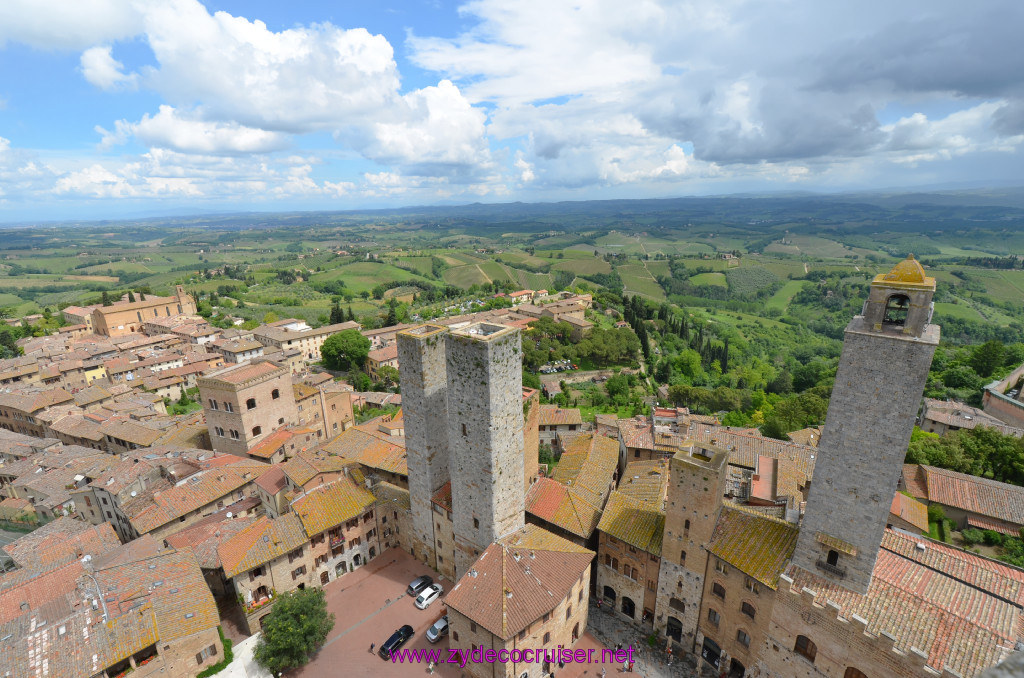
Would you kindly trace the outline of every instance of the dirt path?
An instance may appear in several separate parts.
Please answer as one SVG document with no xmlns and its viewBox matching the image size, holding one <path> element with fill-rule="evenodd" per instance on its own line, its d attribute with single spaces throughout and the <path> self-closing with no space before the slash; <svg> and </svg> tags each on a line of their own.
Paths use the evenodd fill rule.
<svg viewBox="0 0 1024 678">
<path fill-rule="evenodd" d="M 476 267 L 482 276 L 487 280 L 488 284 L 492 283 L 493 282 L 491 278 L 481 269 L 479 264 L 477 264 Z"/>
</svg>

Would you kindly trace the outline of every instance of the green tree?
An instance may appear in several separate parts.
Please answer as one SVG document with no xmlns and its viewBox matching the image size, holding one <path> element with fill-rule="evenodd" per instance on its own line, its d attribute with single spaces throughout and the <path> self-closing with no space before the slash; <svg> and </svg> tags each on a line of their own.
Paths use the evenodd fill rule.
<svg viewBox="0 0 1024 678">
<path fill-rule="evenodd" d="M 136 299 L 134 294 L 131 290 L 128 293 L 128 302 L 131 303 L 135 303 Z"/>
<path fill-rule="evenodd" d="M 313 587 L 305 589 L 289 591 L 279 595 L 272 610 L 263 623 L 262 633 L 253 655 L 256 662 L 275 675 L 279 675 L 285 671 L 305 665 L 324 643 L 335 622 L 335 616 L 327 611 L 325 595 L 322 589 Z"/>
<path fill-rule="evenodd" d="M 279 319 L 278 315 L 275 312 L 271 311 L 265 314 L 263 318 L 263 323 L 266 324 L 277 322 Z"/>
<path fill-rule="evenodd" d="M 1005 350 L 1003 343 L 997 340 L 991 340 L 975 348 L 971 356 L 969 363 L 976 373 L 982 377 L 988 377 L 999 367 L 1003 364 Z"/>
<path fill-rule="evenodd" d="M 102 306 L 107 307 L 111 306 L 111 301 L 110 301 L 108 292 L 104 290 L 101 296 L 101 300 Z"/>
<path fill-rule="evenodd" d="M 338 302 L 334 302 L 331 308 L 329 320 L 330 324 L 339 324 L 345 321 L 345 314 Z"/>
<path fill-rule="evenodd" d="M 379 382 L 386 387 L 390 387 L 399 384 L 399 370 L 394 367 L 387 365 L 382 365 L 377 371 Z"/>
<path fill-rule="evenodd" d="M 324 363 L 329 369 L 342 370 L 353 368 L 360 368 L 365 364 L 371 345 L 370 340 L 362 335 L 358 329 L 348 329 L 334 334 L 327 338 L 321 348 L 321 353 Z"/>
</svg>

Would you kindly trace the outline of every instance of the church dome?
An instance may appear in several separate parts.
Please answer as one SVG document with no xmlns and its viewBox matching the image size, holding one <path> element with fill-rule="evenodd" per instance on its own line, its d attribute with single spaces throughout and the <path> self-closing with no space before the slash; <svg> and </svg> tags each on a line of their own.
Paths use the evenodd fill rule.
<svg viewBox="0 0 1024 678">
<path fill-rule="evenodd" d="M 899 263 L 887 274 L 882 278 L 884 281 L 910 283 L 925 283 L 925 273 L 923 268 L 919 262 L 915 260 L 913 254 L 909 254 L 907 258 Z"/>
</svg>

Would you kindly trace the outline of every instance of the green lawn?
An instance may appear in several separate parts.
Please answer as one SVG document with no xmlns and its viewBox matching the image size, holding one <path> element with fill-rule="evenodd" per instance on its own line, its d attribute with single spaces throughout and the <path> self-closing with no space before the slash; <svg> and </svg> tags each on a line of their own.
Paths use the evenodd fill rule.
<svg viewBox="0 0 1024 678">
<path fill-rule="evenodd" d="M 805 281 L 797 280 L 789 280 L 784 284 L 782 288 L 766 301 L 766 308 L 771 309 L 776 309 L 785 312 L 796 293 L 799 292 Z"/>
<path fill-rule="evenodd" d="M 483 272 L 480 267 L 475 264 L 470 264 L 447 269 L 443 273 L 444 282 L 466 289 L 475 284 L 484 284 L 488 282 L 488 279 Z"/>
<path fill-rule="evenodd" d="M 728 287 L 727 280 L 724 273 L 716 272 L 711 273 L 704 273 L 695 275 L 690 277 L 690 282 L 695 285 L 712 286 Z"/>
</svg>

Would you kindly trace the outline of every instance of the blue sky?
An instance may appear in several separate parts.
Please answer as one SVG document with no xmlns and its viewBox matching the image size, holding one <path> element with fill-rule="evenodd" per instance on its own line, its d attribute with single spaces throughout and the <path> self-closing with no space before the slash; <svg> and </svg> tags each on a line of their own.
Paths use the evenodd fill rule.
<svg viewBox="0 0 1024 678">
<path fill-rule="evenodd" d="M 1020 3 L 878 2 L 620 0 L 474 0 L 470 2 L 274 2 L 254 0 L 5 0 L 0 5 L 0 221 L 94 218 L 243 210 L 355 209 L 419 204 L 676 196 L 756 191 L 837 191 L 895 187 L 1019 184 L 1024 136 L 1024 51 L 1017 47 L 1024 9 Z"/>
</svg>

